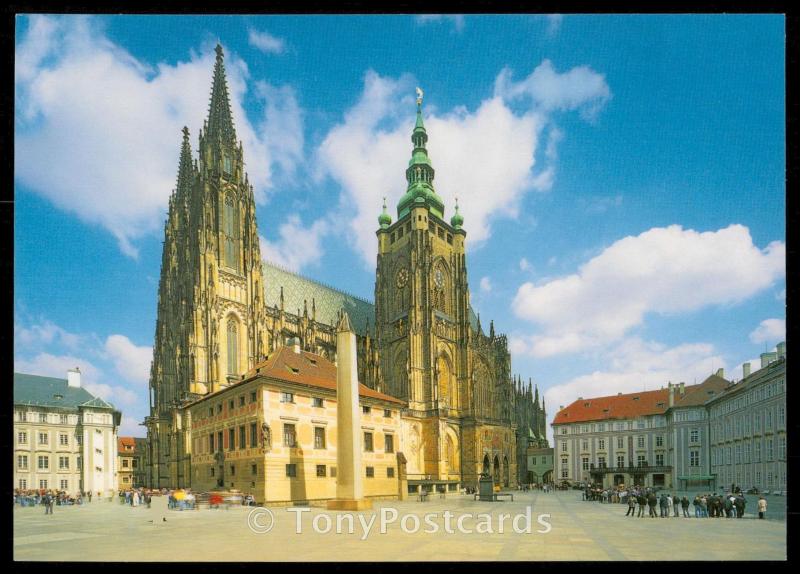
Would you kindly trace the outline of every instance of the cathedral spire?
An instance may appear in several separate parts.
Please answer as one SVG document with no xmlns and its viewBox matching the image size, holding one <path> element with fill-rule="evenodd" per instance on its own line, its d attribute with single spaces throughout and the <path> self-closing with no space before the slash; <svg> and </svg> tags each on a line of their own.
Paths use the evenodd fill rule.
<svg viewBox="0 0 800 574">
<path fill-rule="evenodd" d="M 417 108 L 416 121 L 411 138 L 413 145 L 412 155 L 406 173 L 408 186 L 406 194 L 400 200 L 397 207 L 398 219 L 404 217 L 412 207 L 419 205 L 426 205 L 431 212 L 440 218 L 444 218 L 444 205 L 442 200 L 436 193 L 433 187 L 433 182 L 435 171 L 428 156 L 426 145 L 428 138 L 424 125 L 422 111 L 422 101 L 423 93 L 421 89 L 417 87 Z"/>
<path fill-rule="evenodd" d="M 191 147 L 189 137 L 189 130 L 185 125 L 182 130 L 183 137 L 182 141 L 176 189 L 179 196 L 182 196 L 190 190 L 192 180 L 193 168 Z"/>
<path fill-rule="evenodd" d="M 206 136 L 213 141 L 218 138 L 224 143 L 236 146 L 236 136 L 231 111 L 225 72 L 223 50 L 222 45 L 218 44 L 215 49 L 216 57 L 207 125 Z"/>
</svg>

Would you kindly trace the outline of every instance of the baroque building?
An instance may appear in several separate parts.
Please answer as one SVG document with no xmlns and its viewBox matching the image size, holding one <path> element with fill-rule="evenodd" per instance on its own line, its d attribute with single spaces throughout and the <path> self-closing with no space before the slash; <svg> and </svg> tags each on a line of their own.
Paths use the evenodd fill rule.
<svg viewBox="0 0 800 574">
<path fill-rule="evenodd" d="M 346 311 L 356 335 L 358 380 L 368 388 L 402 401 L 399 444 L 407 458 L 409 489 L 431 482 L 454 484 L 475 482 L 482 471 L 493 475 L 498 485 L 511 485 L 517 482 L 518 433 L 524 433 L 523 453 L 530 437 L 544 438 L 544 407 L 512 375 L 506 336 L 495 333 L 493 322 L 486 334 L 469 302 L 463 219 L 457 209 L 448 223 L 443 202 L 433 188 L 434 171 L 426 147 L 427 138 L 420 97 L 412 137 L 412 156 L 406 171 L 407 191 L 398 205 L 395 223 L 385 209 L 379 217 L 375 304 L 262 261 L 259 247 L 253 190 L 245 172 L 242 144 L 238 141 L 231 113 L 222 48 L 218 45 L 208 117 L 199 135 L 198 159 L 193 161 L 188 129 L 184 128 L 176 187 L 170 199 L 163 249 L 153 360 L 150 378 L 150 415 L 146 418 L 148 485 L 159 487 L 187 486 L 192 483 L 190 406 L 243 381 L 243 377 L 287 345 L 336 363 L 336 323 Z"/>
<path fill-rule="evenodd" d="M 52 378 L 14 372 L 14 488 L 21 490 L 45 490 L 62 491 L 73 497 L 82 492 L 99 497 L 111 497 L 117 486 L 117 431 L 122 414 L 109 403 L 93 395 L 81 386 L 81 372 L 77 369 L 67 371 L 67 379 Z"/>
</svg>

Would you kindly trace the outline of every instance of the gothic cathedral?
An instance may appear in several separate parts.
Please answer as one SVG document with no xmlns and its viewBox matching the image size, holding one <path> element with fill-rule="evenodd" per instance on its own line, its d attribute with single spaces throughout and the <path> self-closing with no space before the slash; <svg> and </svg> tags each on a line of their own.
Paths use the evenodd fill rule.
<svg viewBox="0 0 800 574">
<path fill-rule="evenodd" d="M 191 486 L 190 444 L 187 437 L 191 426 L 186 405 L 235 383 L 280 346 L 292 344 L 335 361 L 335 326 L 342 310 L 347 310 L 357 334 L 359 380 L 368 386 L 402 399 L 408 404 L 403 411 L 401 446 L 408 462 L 408 483 L 432 481 L 474 484 L 481 473 L 491 474 L 498 485 L 514 485 L 524 473 L 525 446 L 545 440 L 545 412 L 537 397 L 512 374 L 506 337 L 495 333 L 492 322 L 486 335 L 470 303 L 466 264 L 464 219 L 457 211 L 447 223 L 444 203 L 435 191 L 420 98 L 412 137 L 413 151 L 406 174 L 407 191 L 398 204 L 396 223 L 385 210 L 379 215 L 378 248 L 374 304 L 292 273 L 260 259 L 253 188 L 244 170 L 243 145 L 236 138 L 226 80 L 222 47 L 217 46 L 209 113 L 199 137 L 198 159 L 193 161 L 188 129 L 184 128 L 176 188 L 170 198 L 164 239 L 153 359 L 150 377 L 150 414 L 145 421 L 148 437 L 148 483 L 154 487 Z"/>
</svg>

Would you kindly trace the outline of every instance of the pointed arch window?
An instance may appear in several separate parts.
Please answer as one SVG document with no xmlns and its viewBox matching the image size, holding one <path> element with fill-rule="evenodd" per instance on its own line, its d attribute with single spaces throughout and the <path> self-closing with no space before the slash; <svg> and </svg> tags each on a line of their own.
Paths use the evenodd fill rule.
<svg viewBox="0 0 800 574">
<path fill-rule="evenodd" d="M 227 325 L 227 370 L 229 375 L 234 375 L 238 374 L 238 351 L 239 347 L 238 340 L 238 326 L 237 321 L 233 318 L 229 318 Z"/>
<path fill-rule="evenodd" d="M 239 257 L 238 242 L 239 236 L 238 213 L 233 196 L 229 193 L 225 198 L 223 219 L 224 243 L 224 259 L 226 266 L 238 270 L 238 261 Z"/>
</svg>

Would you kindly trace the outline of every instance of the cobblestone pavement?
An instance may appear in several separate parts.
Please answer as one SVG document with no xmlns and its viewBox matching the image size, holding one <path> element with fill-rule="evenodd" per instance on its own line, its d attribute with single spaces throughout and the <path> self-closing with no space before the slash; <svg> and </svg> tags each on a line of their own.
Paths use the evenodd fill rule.
<svg viewBox="0 0 800 574">
<path fill-rule="evenodd" d="M 79 507 L 56 507 L 53 516 L 46 516 L 42 507 L 14 509 L 14 555 L 16 560 L 91 561 L 346 561 L 585 560 L 784 560 L 786 556 L 786 521 L 756 519 L 750 510 L 743 519 L 629 518 L 624 505 L 581 501 L 578 490 L 553 493 L 514 493 L 514 502 L 483 503 L 461 495 L 442 500 L 375 503 L 373 511 L 353 513 L 354 531 L 349 534 L 346 520 L 341 522 L 342 533 L 336 533 L 337 513 L 314 507 L 300 516 L 303 533 L 296 533 L 297 513 L 273 506 L 274 526 L 268 533 L 254 533 L 247 524 L 251 508 L 239 507 L 218 510 L 168 511 L 165 498 L 155 498 L 151 509 L 126 507 L 116 502 L 95 502 Z M 463 530 L 477 530 L 480 522 L 491 521 L 493 533 L 459 532 L 457 519 L 466 514 L 473 514 L 462 519 Z M 525 530 L 524 513 L 531 506 L 531 532 L 514 532 L 514 517 L 520 530 Z M 391 508 L 398 510 L 397 519 L 380 532 L 381 512 L 391 519 Z M 426 533 L 425 513 L 436 513 L 430 521 L 438 527 L 438 533 Z M 364 536 L 359 514 L 367 525 L 374 515 L 375 521 L 369 534 Z M 253 517 L 256 527 L 268 525 L 268 515 Z M 455 534 L 446 533 L 444 511 L 452 513 L 449 527 Z M 406 530 L 414 530 L 414 517 L 420 522 L 417 533 L 403 531 L 401 520 L 406 520 Z M 315 523 L 324 531 L 328 517 L 331 521 L 330 533 L 315 532 Z M 503 533 L 499 532 L 500 514 L 512 515 L 503 520 Z M 536 520 L 539 515 L 551 528 L 549 532 Z M 489 513 L 491 519 L 478 519 L 478 513 Z"/>
</svg>

